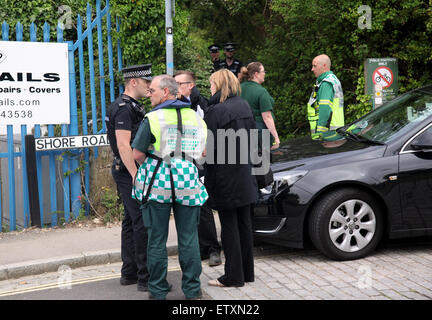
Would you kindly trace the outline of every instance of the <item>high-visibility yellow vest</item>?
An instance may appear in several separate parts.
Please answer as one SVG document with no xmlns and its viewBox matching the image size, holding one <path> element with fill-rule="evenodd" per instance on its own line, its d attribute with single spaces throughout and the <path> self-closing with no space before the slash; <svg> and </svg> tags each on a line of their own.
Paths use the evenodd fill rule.
<svg viewBox="0 0 432 320">
<path fill-rule="evenodd" d="M 335 130 L 340 127 L 344 126 L 344 109 L 343 111 L 344 101 L 342 87 L 340 82 L 336 76 L 332 73 L 329 73 L 321 82 L 317 82 L 313 90 L 308 103 L 307 106 L 308 122 L 309 120 L 312 137 L 319 131 L 323 132 L 331 130 Z M 319 89 L 321 85 L 324 81 L 329 82 L 333 87 L 334 92 L 334 96 L 333 101 L 326 101 L 330 106 L 332 110 L 331 120 L 328 122 L 328 126 L 325 128 L 320 128 L 317 131 L 317 123 L 319 116 L 319 101 L 317 101 L 317 95 L 319 99 Z"/>
<path fill-rule="evenodd" d="M 151 132 L 156 139 L 156 142 L 150 146 L 149 151 L 158 157 L 163 158 L 172 155 L 172 153 L 176 151 L 177 135 L 178 132 L 177 109 L 169 108 L 164 108 L 148 113 L 144 116 L 148 118 Z M 190 158 L 196 159 L 200 158 L 204 149 L 207 136 L 207 128 L 205 123 L 201 117 L 193 110 L 189 108 L 181 108 L 180 111 L 182 122 L 183 133 L 181 139 L 181 152 L 186 154 Z"/>
<path fill-rule="evenodd" d="M 188 206 L 202 206 L 209 197 L 205 188 L 199 179 L 198 169 L 192 161 L 201 157 L 206 144 L 207 130 L 205 122 L 195 111 L 188 107 L 179 109 L 171 108 L 162 108 L 146 114 L 150 125 L 150 130 L 156 140 L 148 149 L 149 155 L 138 170 L 133 189 L 132 197 L 140 201 L 152 200 L 162 203 L 169 203 L 176 202 Z M 180 111 L 182 130 L 181 138 L 178 140 L 178 121 L 177 110 Z M 177 145 L 181 142 L 181 147 Z"/>
</svg>

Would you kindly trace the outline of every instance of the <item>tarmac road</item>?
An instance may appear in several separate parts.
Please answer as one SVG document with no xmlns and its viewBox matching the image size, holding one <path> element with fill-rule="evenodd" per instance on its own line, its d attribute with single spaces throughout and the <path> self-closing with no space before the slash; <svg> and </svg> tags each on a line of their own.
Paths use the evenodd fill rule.
<svg viewBox="0 0 432 320">
<path fill-rule="evenodd" d="M 385 241 L 374 254 L 366 258 L 352 261 L 338 262 L 329 260 L 314 249 L 290 249 L 267 245 L 256 247 L 255 271 L 256 279 L 254 283 L 249 283 L 241 288 L 216 288 L 207 286 L 208 280 L 216 278 L 223 273 L 223 265 L 210 268 L 204 260 L 201 280 L 204 299 L 227 300 L 396 300 L 432 300 L 432 237 L 418 239 Z M 148 300 L 148 294 L 137 291 L 134 285 L 125 287 L 119 285 L 121 263 L 114 263 L 70 269 L 70 282 L 64 280 L 64 273 L 54 272 L 14 279 L 0 281 L 0 300 Z M 181 290 L 181 273 L 176 256 L 170 256 L 168 279 L 173 285 L 173 291 L 168 294 L 167 300 L 180 300 L 185 299 Z M 58 284 L 71 285 L 69 289 L 60 289 Z"/>
<path fill-rule="evenodd" d="M 119 273 L 112 275 L 106 275 L 88 278 L 83 278 L 75 279 L 70 282 L 56 282 L 49 284 L 41 285 L 24 289 L 20 291 L 10 292 L 10 295 L 0 296 L 1 300 L 94 300 L 149 300 L 148 293 L 137 291 L 136 285 L 124 286 L 119 286 Z M 173 288 L 166 299 L 173 300 L 183 300 L 184 296 L 181 290 L 181 270 L 173 269 L 168 272 L 168 281 L 173 284 Z M 204 295 L 202 299 L 210 299 L 209 296 Z"/>
</svg>

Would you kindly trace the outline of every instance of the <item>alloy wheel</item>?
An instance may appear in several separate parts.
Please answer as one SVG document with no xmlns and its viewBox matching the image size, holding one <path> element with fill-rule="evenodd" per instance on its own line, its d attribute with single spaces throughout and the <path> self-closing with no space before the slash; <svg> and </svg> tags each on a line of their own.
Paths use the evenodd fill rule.
<svg viewBox="0 0 432 320">
<path fill-rule="evenodd" d="M 364 201 L 356 199 L 352 199 L 344 202 L 338 206 L 331 215 L 329 223 L 329 235 L 332 242 L 338 249 L 344 252 L 356 252 L 366 247 L 372 240 L 376 231 L 377 222 L 375 213 L 371 207 Z"/>
</svg>

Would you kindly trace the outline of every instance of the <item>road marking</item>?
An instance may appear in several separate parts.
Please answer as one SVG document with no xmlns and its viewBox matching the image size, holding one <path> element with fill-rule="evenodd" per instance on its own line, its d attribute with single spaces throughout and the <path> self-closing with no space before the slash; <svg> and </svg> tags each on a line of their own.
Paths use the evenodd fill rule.
<svg viewBox="0 0 432 320">
<path fill-rule="evenodd" d="M 11 291 L 0 292 L 0 297 L 15 295 L 20 294 L 28 293 L 57 288 L 59 287 L 58 281 L 54 283 L 44 284 L 38 286 L 20 289 L 10 290 Z M 107 280 L 112 279 L 120 278 L 121 274 L 119 273 L 110 275 L 93 277 L 89 278 L 79 279 L 73 280 L 67 285 L 75 285 L 88 283 Z M 168 268 L 168 272 L 177 271 L 181 271 L 180 267 L 172 267 Z"/>
</svg>

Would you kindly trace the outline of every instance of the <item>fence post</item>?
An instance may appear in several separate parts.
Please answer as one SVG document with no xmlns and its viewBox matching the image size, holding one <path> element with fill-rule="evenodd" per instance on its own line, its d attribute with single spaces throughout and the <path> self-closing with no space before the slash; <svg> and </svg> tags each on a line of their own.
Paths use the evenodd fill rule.
<svg viewBox="0 0 432 320">
<path fill-rule="evenodd" d="M 75 63 L 73 45 L 73 41 L 67 41 L 68 45 L 69 73 L 70 99 L 70 115 L 71 119 L 70 124 L 70 135 L 78 135 L 78 121 L 77 106 L 76 91 L 75 68 Z M 72 212 L 74 217 L 78 217 L 81 206 L 79 199 L 81 188 L 80 173 L 78 169 L 79 167 L 79 160 L 73 157 L 70 161 L 70 168 L 71 172 L 70 176 L 71 186 L 71 202 Z M 78 156 L 75 153 L 74 157 Z"/>
<path fill-rule="evenodd" d="M 121 71 L 122 69 L 122 52 L 120 43 L 120 39 L 118 39 L 117 42 L 117 47 L 118 65 L 118 70 Z M 116 21 L 116 28 L 118 34 L 120 31 L 120 23 L 121 23 L 119 18 L 117 18 Z M 124 87 L 122 82 L 120 82 L 119 85 L 119 94 L 122 94 L 124 91 Z"/>
<path fill-rule="evenodd" d="M 4 21 L 2 24 L 2 40 L 3 40 L 7 41 L 9 38 L 9 25 Z M 3 217 L 2 212 L 1 195 L 1 185 L 0 188 L 0 232 L 2 232 L 3 228 L 2 221 Z"/>
<path fill-rule="evenodd" d="M 35 144 L 35 140 L 33 135 L 26 135 L 25 138 L 26 155 L 25 160 L 27 171 L 27 175 L 29 190 L 30 213 L 31 219 L 31 225 L 41 227 L 40 207 L 39 198 L 39 192 L 37 175 L 36 156 Z"/>
<path fill-rule="evenodd" d="M 70 195 L 69 176 L 64 174 L 68 171 L 69 163 L 69 158 L 64 156 L 62 160 L 63 186 L 64 211 L 65 222 L 70 222 Z M 57 26 L 57 42 L 63 43 L 63 30 L 61 26 L 60 21 Z M 61 136 L 68 136 L 68 125 L 62 123 L 61 128 Z"/>
<path fill-rule="evenodd" d="M 112 47 L 111 30 L 111 24 L 110 7 L 109 0 L 107 0 L 106 5 L 108 9 L 107 12 L 107 30 L 108 52 L 109 73 L 110 83 L 110 102 L 111 102 L 115 100 L 114 82 L 113 61 L 113 51 Z M 103 123 L 105 123 L 105 119 L 102 119 Z"/>
<path fill-rule="evenodd" d="M 29 206 L 29 200 L 28 196 L 29 194 L 28 189 L 27 168 L 26 162 L 25 160 L 26 154 L 25 137 L 27 133 L 27 126 L 25 125 L 21 125 L 21 157 L 22 161 L 23 185 L 24 217 L 24 228 L 28 227 L 30 217 L 29 212 L 30 211 Z"/>
<path fill-rule="evenodd" d="M 43 194 L 44 192 L 43 188 L 42 167 L 42 157 L 40 153 L 36 154 L 37 176 L 38 180 L 39 196 L 40 214 L 42 226 L 43 226 L 44 222 L 43 198 Z M 36 26 L 33 22 L 30 26 L 30 41 L 32 42 L 36 42 L 37 40 Z M 41 132 L 40 125 L 35 125 L 34 128 L 34 136 L 37 138 L 41 137 Z"/>
<path fill-rule="evenodd" d="M 102 21 L 100 4 L 100 0 L 96 0 L 96 6 L 97 18 L 96 16 L 97 24 L 98 44 L 99 66 L 99 76 L 101 109 L 102 132 L 106 132 L 105 113 L 106 104 L 105 101 L 105 82 L 104 65 L 103 48 L 102 25 Z"/>
<path fill-rule="evenodd" d="M 55 183 L 50 183 L 50 202 L 51 226 L 57 226 L 58 217 L 57 216 L 57 192 Z M 49 157 L 49 173 L 50 181 L 56 181 L 55 162 L 55 156 L 53 152 L 50 152 Z M 50 26 L 46 21 L 43 27 L 43 42 L 50 42 Z M 48 126 L 48 136 L 53 137 L 54 135 L 54 125 L 50 124 Z"/>
</svg>

